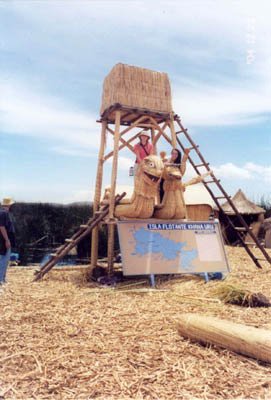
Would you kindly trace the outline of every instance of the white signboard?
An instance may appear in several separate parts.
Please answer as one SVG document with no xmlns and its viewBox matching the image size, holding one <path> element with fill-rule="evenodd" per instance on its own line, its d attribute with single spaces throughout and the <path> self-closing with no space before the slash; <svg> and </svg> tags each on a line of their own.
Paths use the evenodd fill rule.
<svg viewBox="0 0 271 400">
<path fill-rule="evenodd" d="M 130 220 L 118 222 L 118 228 L 122 258 L 123 271 L 124 275 L 162 274 L 217 272 L 228 272 L 229 270 L 218 221 L 191 221 L 187 222 L 181 221 L 170 221 L 150 219 L 148 220 L 138 220 L 134 221 Z"/>
</svg>

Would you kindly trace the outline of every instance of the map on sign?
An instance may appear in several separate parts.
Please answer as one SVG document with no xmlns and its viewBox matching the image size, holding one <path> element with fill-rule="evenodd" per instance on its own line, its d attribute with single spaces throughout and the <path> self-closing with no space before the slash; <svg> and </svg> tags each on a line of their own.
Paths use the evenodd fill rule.
<svg viewBox="0 0 271 400">
<path fill-rule="evenodd" d="M 135 250 L 132 255 L 144 256 L 149 254 L 156 255 L 163 261 L 174 261 L 180 257 L 181 259 L 183 268 L 193 269 L 192 261 L 196 259 L 198 255 L 197 249 L 189 249 L 187 242 L 177 242 L 168 235 L 167 236 L 157 232 L 150 234 L 150 232 L 143 227 L 141 227 L 133 233 L 134 240 L 135 246 Z"/>
<path fill-rule="evenodd" d="M 152 274 L 190 273 L 228 271 L 228 267 L 218 225 L 218 223 L 212 222 L 190 222 L 176 221 L 173 223 L 167 223 L 151 219 L 153 220 L 121 221 L 118 222 L 118 228 L 122 257 L 124 275 Z"/>
</svg>

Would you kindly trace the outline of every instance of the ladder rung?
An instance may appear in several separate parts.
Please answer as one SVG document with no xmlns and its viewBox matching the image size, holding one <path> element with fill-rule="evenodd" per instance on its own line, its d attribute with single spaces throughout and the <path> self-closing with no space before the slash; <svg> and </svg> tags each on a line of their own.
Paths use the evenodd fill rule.
<svg viewBox="0 0 271 400">
<path fill-rule="evenodd" d="M 65 239 L 66 244 L 67 243 L 71 243 L 75 241 L 72 239 Z"/>
<path fill-rule="evenodd" d="M 199 167 L 205 166 L 205 167 L 209 166 L 209 163 L 204 163 L 200 164 L 194 166 L 196 167 L 198 168 Z"/>
<path fill-rule="evenodd" d="M 80 228 L 85 228 L 89 227 L 89 225 L 83 224 L 82 225 L 81 223 Z"/>
<path fill-rule="evenodd" d="M 244 231 L 248 232 L 248 229 L 244 227 L 235 227 L 235 230 L 240 231 Z M 252 230 L 251 226 L 250 228 L 249 226 L 249 230 Z"/>
<path fill-rule="evenodd" d="M 103 213 L 103 211 L 98 210 L 100 211 L 95 211 L 94 215 L 95 213 L 95 215 L 99 215 Z"/>
<path fill-rule="evenodd" d="M 232 196 L 225 197 L 227 196 L 219 196 L 214 198 L 219 199 L 230 199 L 231 197 Z"/>
<path fill-rule="evenodd" d="M 221 181 L 219 180 L 214 181 L 216 180 L 211 180 L 209 181 L 203 181 L 203 183 L 207 184 L 214 183 L 218 183 Z"/>
<path fill-rule="evenodd" d="M 50 256 L 55 257 L 59 255 L 60 254 L 55 253 L 51 253 Z"/>
<path fill-rule="evenodd" d="M 259 261 L 269 261 L 265 258 L 255 258 Z"/>
<path fill-rule="evenodd" d="M 187 131 L 187 129 L 182 130 L 184 129 L 180 130 L 181 131 L 176 131 L 176 134 L 182 133 L 182 132 L 186 133 Z"/>
<path fill-rule="evenodd" d="M 194 145 L 196 146 L 193 146 L 187 149 L 190 151 L 193 150 L 196 150 L 196 148 L 199 148 L 199 145 Z"/>
</svg>

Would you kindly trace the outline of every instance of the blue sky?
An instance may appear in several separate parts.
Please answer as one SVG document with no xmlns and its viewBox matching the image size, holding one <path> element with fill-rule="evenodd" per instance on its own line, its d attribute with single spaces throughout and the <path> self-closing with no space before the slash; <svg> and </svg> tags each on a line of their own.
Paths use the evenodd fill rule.
<svg viewBox="0 0 271 400">
<path fill-rule="evenodd" d="M 232 195 L 241 187 L 251 199 L 271 198 L 271 122 L 271 26 L 270 21 L 271 5 L 266 1 L 187 1 L 77 1 L 11 1 L 0 1 L 0 38 L 1 53 L 0 76 L 0 196 L 12 196 L 19 201 L 52 201 L 62 203 L 91 200 L 94 190 L 100 127 L 95 121 L 99 116 L 103 80 L 116 63 L 121 62 L 168 73 L 171 82 L 174 111 L 180 115 L 184 124 L 228 192 Z M 132 154 L 122 153 L 119 162 L 119 186 L 132 185 L 128 170 L 133 161 Z M 110 166 L 107 162 L 104 184 L 109 184 Z"/>
</svg>

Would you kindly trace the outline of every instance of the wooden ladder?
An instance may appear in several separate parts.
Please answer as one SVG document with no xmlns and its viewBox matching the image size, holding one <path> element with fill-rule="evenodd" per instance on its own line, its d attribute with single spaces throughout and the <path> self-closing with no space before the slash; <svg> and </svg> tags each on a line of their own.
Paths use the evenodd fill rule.
<svg viewBox="0 0 271 400">
<path fill-rule="evenodd" d="M 232 226 L 245 249 L 257 267 L 262 268 L 260 261 L 268 261 L 271 265 L 271 258 L 256 236 L 250 229 L 246 222 L 233 203 L 230 196 L 226 193 L 221 184 L 220 180 L 216 178 L 213 172 L 211 172 L 210 180 L 202 182 L 214 201 L 219 210 L 223 213 L 228 223 Z M 188 158 L 191 164 L 198 175 L 201 175 L 206 172 L 211 171 L 209 164 L 205 160 L 199 149 L 199 146 L 195 144 L 182 124 L 179 116 L 175 114 L 174 118 L 180 129 L 176 131 L 177 141 L 184 152 L 185 147 L 178 136 L 178 135 L 183 134 L 191 147 L 188 148 L 194 151 L 198 157 L 197 156 L 198 162 L 194 162 L 192 158 L 193 152 Z M 238 219 L 240 226 L 235 226 L 231 219 L 229 217 L 224 211 L 219 202 L 222 198 L 229 203 L 235 215 Z M 244 239 L 244 235 L 249 233 L 251 240 L 255 247 L 259 249 L 262 254 L 263 258 L 257 258 L 253 253 L 251 248 L 247 244 Z M 218 195 L 215 194 L 213 188 L 217 188 Z M 204 167 L 204 171 L 199 169 Z"/>
<path fill-rule="evenodd" d="M 55 253 L 51 254 L 51 258 L 47 261 L 35 275 L 34 281 L 38 281 L 55 266 L 58 261 L 59 261 L 73 248 L 88 234 L 98 225 L 109 212 L 109 204 L 103 206 L 100 210 L 95 212 L 93 217 L 88 220 L 86 224 L 80 225 L 80 229 L 69 239 L 65 239 L 65 243 L 58 248 Z M 127 194 L 125 192 L 115 197 L 115 204 L 118 204 L 122 198 Z"/>
</svg>

